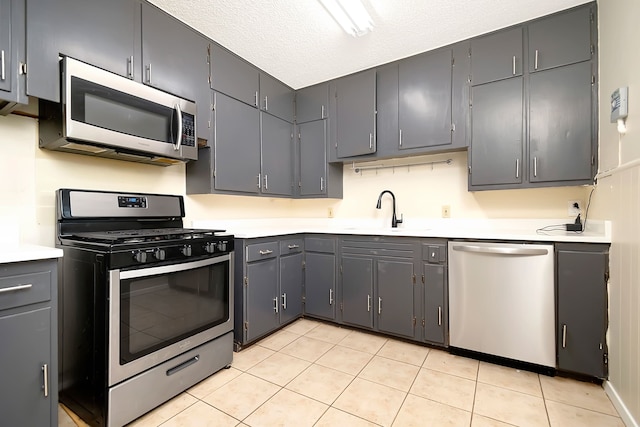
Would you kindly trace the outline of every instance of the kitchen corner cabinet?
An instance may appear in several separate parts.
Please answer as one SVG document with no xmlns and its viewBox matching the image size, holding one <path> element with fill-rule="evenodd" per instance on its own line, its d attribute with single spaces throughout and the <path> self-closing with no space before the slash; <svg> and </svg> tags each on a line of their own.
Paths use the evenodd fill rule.
<svg viewBox="0 0 640 427">
<path fill-rule="evenodd" d="M 593 244 L 565 244 L 556 244 L 557 327 L 557 345 L 558 369 L 605 379 L 608 374 L 608 361 L 606 335 L 608 321 L 607 314 L 608 257 L 609 245 Z"/>
<path fill-rule="evenodd" d="M 242 250 L 235 259 L 234 308 L 234 336 L 237 348 L 254 341 L 277 329 L 282 325 L 302 316 L 302 255 L 303 247 L 301 238 L 289 238 L 282 241 L 272 238 L 263 239 L 236 239 L 236 248 Z"/>
<path fill-rule="evenodd" d="M 597 58 L 594 41 L 598 39 L 595 18 L 595 3 L 590 3 L 513 28 L 471 40 L 471 140 L 469 154 L 469 190 L 477 190 L 591 184 L 595 173 L 597 121 Z"/>
<path fill-rule="evenodd" d="M 448 345 L 448 319 L 447 256 L 447 240 L 430 240 L 421 242 L 422 264 L 422 288 L 423 302 L 422 313 L 423 339 L 428 342 L 440 345 Z"/>
<path fill-rule="evenodd" d="M 295 119 L 296 123 L 304 123 L 309 121 L 320 120 L 324 119 L 328 117 L 329 99 L 329 83 L 320 83 L 315 85 L 300 89 L 295 92 Z"/>
<path fill-rule="evenodd" d="M 0 410 L 3 425 L 57 426 L 58 396 L 58 373 L 57 350 L 58 335 L 57 324 L 57 260 L 44 260 L 4 264 L 0 264 L 0 326 L 0 335 L 4 341 L 0 353 L 0 364 L 3 368 L 3 377 L 0 383 Z"/>
<path fill-rule="evenodd" d="M 336 320 L 336 306 L 337 302 L 336 287 L 337 279 L 336 244 L 337 239 L 331 236 L 307 235 L 304 239 L 305 254 L 304 283 L 304 315 L 330 320 Z"/>
<path fill-rule="evenodd" d="M 336 155 L 338 159 L 376 153 L 376 69 L 340 78 L 335 81 L 336 137 Z"/>
<path fill-rule="evenodd" d="M 342 198 L 342 175 L 343 169 L 342 164 L 328 164 L 327 159 L 328 145 L 327 138 L 329 121 L 324 119 L 297 124 L 298 145 L 297 149 L 298 161 L 298 189 L 297 196 L 302 198 L 315 197 L 321 197 Z"/>
<path fill-rule="evenodd" d="M 416 273 L 419 269 L 418 260 L 418 245 L 416 240 L 401 238 L 372 237 L 351 236 L 339 239 L 340 263 L 341 314 L 342 322 L 356 326 L 371 328 L 378 331 L 408 338 L 416 339 L 417 312 L 420 310 L 418 288 L 416 284 Z"/>
<path fill-rule="evenodd" d="M 28 98 L 26 94 L 26 78 L 23 72 L 22 65 L 26 62 L 25 39 L 25 0 L 0 0 L 0 115 L 9 114 L 18 104 L 28 104 Z"/>
</svg>

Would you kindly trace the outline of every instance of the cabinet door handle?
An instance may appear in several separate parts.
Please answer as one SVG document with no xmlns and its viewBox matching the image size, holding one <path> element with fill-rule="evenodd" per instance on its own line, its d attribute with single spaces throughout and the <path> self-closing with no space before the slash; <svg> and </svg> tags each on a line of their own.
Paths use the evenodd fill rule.
<svg viewBox="0 0 640 427">
<path fill-rule="evenodd" d="M 260 189 L 261 187 L 261 177 L 259 173 L 257 176 L 257 188 Z"/>
<path fill-rule="evenodd" d="M 283 310 L 286 310 L 287 308 L 287 297 L 286 293 L 283 293 L 282 296 L 282 304 Z"/>
<path fill-rule="evenodd" d="M 399 146 L 402 147 L 403 140 L 402 129 L 400 129 L 399 132 Z"/>
<path fill-rule="evenodd" d="M 255 91 L 254 100 L 254 105 L 257 107 L 259 107 L 258 102 L 258 91 Z"/>
<path fill-rule="evenodd" d="M 296 244 L 292 244 L 294 245 L 288 245 L 288 249 L 290 249 L 290 250 L 299 248 L 300 246 Z"/>
<path fill-rule="evenodd" d="M 259 253 L 261 255 L 266 255 L 271 254 L 274 252 L 271 250 L 260 250 Z"/>
<path fill-rule="evenodd" d="M 567 325 L 565 324 L 563 324 L 562 329 L 562 348 L 566 348 L 567 327 Z"/>
<path fill-rule="evenodd" d="M 538 64 L 539 52 L 536 48 L 534 58 L 534 70 L 538 70 Z"/>
<path fill-rule="evenodd" d="M 367 312 L 370 312 L 371 310 L 371 296 L 369 295 L 367 295 Z"/>
<path fill-rule="evenodd" d="M 134 70 L 133 66 L 134 62 L 134 57 L 132 54 L 127 60 L 127 74 L 130 79 L 133 79 L 134 77 Z"/>
<path fill-rule="evenodd" d="M 266 173 L 264 176 L 264 190 L 268 190 L 268 176 Z"/>
<path fill-rule="evenodd" d="M 442 307 L 440 306 L 438 306 L 438 325 L 441 326 L 442 324 Z"/>
<path fill-rule="evenodd" d="M 5 50 L 1 50 L 0 53 L 0 60 L 1 64 L 0 69 L 1 67 L 0 76 L 1 80 L 5 81 Z"/>
<path fill-rule="evenodd" d="M 325 107 L 323 104 L 321 107 L 321 119 L 324 119 L 325 117 Z"/>
<path fill-rule="evenodd" d="M 268 97 L 269 96 L 265 95 L 265 111 L 268 111 Z"/>
<path fill-rule="evenodd" d="M 519 159 L 516 159 L 516 163 L 515 176 L 517 178 L 519 178 Z"/>
<path fill-rule="evenodd" d="M 320 191 L 324 191 L 324 177 L 320 177 Z"/>
<path fill-rule="evenodd" d="M 42 368 L 43 374 L 43 387 L 44 397 L 48 397 L 49 393 L 49 375 L 48 364 L 43 364 Z"/>
<path fill-rule="evenodd" d="M 277 298 L 273 298 L 274 306 L 273 306 L 275 314 L 279 313 L 278 312 L 278 298 L 276 297 Z"/>
<path fill-rule="evenodd" d="M 382 299 L 380 296 L 378 299 L 378 314 L 381 314 L 381 307 Z"/>
<path fill-rule="evenodd" d="M 370 133 L 369 136 L 369 149 L 372 150 L 373 148 L 373 133 Z"/>
<path fill-rule="evenodd" d="M 512 59 L 512 74 L 515 75 L 516 75 L 516 56 L 514 55 Z"/>
<path fill-rule="evenodd" d="M 151 64 L 148 64 L 146 67 L 146 82 L 150 84 L 151 82 Z"/>
<path fill-rule="evenodd" d="M 15 291 L 27 289 L 31 288 L 34 285 L 30 284 L 24 284 L 22 285 L 18 285 L 10 287 L 4 288 L 0 288 L 0 293 L 10 292 Z"/>
<path fill-rule="evenodd" d="M 330 288 L 329 291 L 329 305 L 333 305 L 334 300 L 333 297 L 333 289 Z"/>
<path fill-rule="evenodd" d="M 537 157 L 534 157 L 534 177 L 537 177 Z"/>
</svg>

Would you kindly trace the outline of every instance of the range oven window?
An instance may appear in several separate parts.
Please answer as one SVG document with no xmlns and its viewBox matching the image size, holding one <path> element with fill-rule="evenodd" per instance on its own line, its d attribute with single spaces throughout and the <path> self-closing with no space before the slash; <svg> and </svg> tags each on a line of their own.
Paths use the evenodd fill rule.
<svg viewBox="0 0 640 427">
<path fill-rule="evenodd" d="M 228 321 L 229 317 L 229 262 L 222 262 L 207 266 L 178 272 L 128 279 L 121 279 L 120 296 L 120 364 L 123 365 L 197 333 Z"/>
</svg>

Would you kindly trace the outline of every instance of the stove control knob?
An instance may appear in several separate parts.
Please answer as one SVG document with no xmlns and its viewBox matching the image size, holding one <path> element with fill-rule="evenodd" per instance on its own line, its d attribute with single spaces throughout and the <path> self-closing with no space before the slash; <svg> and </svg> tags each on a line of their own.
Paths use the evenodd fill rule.
<svg viewBox="0 0 640 427">
<path fill-rule="evenodd" d="M 205 246 L 205 251 L 210 254 L 211 254 L 215 253 L 216 249 L 216 244 L 212 242 L 208 242 Z"/>
<path fill-rule="evenodd" d="M 219 251 L 224 252 L 227 250 L 227 242 L 225 241 L 221 241 L 220 243 L 219 241 L 217 246 Z"/>
<path fill-rule="evenodd" d="M 133 253 L 133 257 L 136 262 L 141 263 L 145 263 L 147 260 L 147 253 L 142 251 L 138 251 Z"/>
<path fill-rule="evenodd" d="M 156 259 L 160 261 L 166 260 L 165 259 L 166 257 L 166 253 L 164 249 L 161 249 L 159 248 L 155 250 L 153 254 Z"/>
<path fill-rule="evenodd" d="M 181 248 L 181 252 L 183 255 L 188 257 L 192 255 L 192 248 L 190 245 L 186 245 Z"/>
</svg>

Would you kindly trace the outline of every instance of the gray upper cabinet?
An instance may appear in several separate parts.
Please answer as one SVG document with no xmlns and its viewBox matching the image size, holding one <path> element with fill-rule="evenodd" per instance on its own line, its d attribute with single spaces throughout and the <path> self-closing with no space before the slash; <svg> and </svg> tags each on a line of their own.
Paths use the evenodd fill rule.
<svg viewBox="0 0 640 427">
<path fill-rule="evenodd" d="M 196 122 L 198 138 L 208 139 L 209 129 L 211 122 L 211 92 L 209 88 L 209 66 L 208 59 L 210 42 L 205 38 L 166 13 L 143 2 L 142 7 L 142 55 L 143 79 L 144 83 L 185 98 L 195 101 L 197 106 Z"/>
<path fill-rule="evenodd" d="M 299 150 L 300 162 L 299 195 L 302 196 L 325 195 L 327 191 L 326 128 L 327 124 L 325 119 L 301 124 L 298 125 Z"/>
<path fill-rule="evenodd" d="M 210 62 L 211 88 L 218 92 L 220 92 L 255 107 L 259 107 L 259 72 L 257 68 L 217 44 L 212 43 L 211 47 Z"/>
<path fill-rule="evenodd" d="M 522 28 L 519 27 L 503 31 L 484 36 L 478 37 L 471 40 L 471 77 L 473 85 L 477 85 L 522 75 L 523 71 L 523 43 Z"/>
<path fill-rule="evenodd" d="M 324 119 L 328 117 L 329 99 L 329 83 L 321 83 L 316 85 L 311 86 L 297 90 L 295 94 L 296 123 L 302 123 L 315 120 Z"/>
<path fill-rule="evenodd" d="M 141 67 L 137 66 L 140 56 L 140 3 L 129 0 L 112 0 L 108 1 L 92 0 L 83 1 L 69 0 L 51 0 L 47 1 L 27 1 L 27 62 L 28 66 L 27 81 L 27 91 L 28 95 L 56 102 L 60 102 L 60 70 L 58 58 L 59 54 L 66 55 L 126 77 L 141 81 Z"/>
<path fill-rule="evenodd" d="M 260 95 L 260 108 L 266 112 L 289 122 L 294 122 L 294 91 L 290 88 L 272 77 L 264 73 L 260 73 L 259 81 Z"/>
<path fill-rule="evenodd" d="M 293 124 L 265 113 L 261 113 L 261 128 L 262 144 L 261 151 L 262 155 L 261 166 L 262 178 L 261 191 L 265 194 L 285 196 L 293 196 L 294 173 L 293 150 Z"/>
<path fill-rule="evenodd" d="M 529 151 L 530 164 L 529 173 L 530 182 L 578 181 L 589 182 L 593 177 L 593 154 L 595 150 L 595 137 L 592 133 L 592 106 L 596 95 L 591 84 L 592 72 L 590 62 L 583 62 L 536 73 L 530 76 Z"/>
<path fill-rule="evenodd" d="M 259 193 L 262 183 L 260 167 L 260 125 L 259 110 L 220 93 L 214 93 L 214 125 L 213 129 L 214 151 L 214 170 L 213 174 L 214 190 L 219 190 L 246 193 Z"/>
<path fill-rule="evenodd" d="M 341 78 L 336 81 L 336 136 L 337 158 L 344 158 L 361 155 L 376 153 L 376 70 L 371 70 Z"/>
<path fill-rule="evenodd" d="M 472 100 L 471 147 L 469 152 L 470 166 L 469 183 L 471 187 L 477 186 L 507 184 L 518 184 L 522 182 L 523 169 L 523 81 L 521 77 L 472 87 Z"/>
<path fill-rule="evenodd" d="M 25 45 L 25 5 L 24 0 L 0 0 L 0 114 L 7 114 L 18 105 L 28 103 L 25 84 L 26 80 L 20 64 L 26 62 Z"/>
<path fill-rule="evenodd" d="M 557 298 L 557 339 L 558 369 L 603 378 L 607 377 L 608 360 L 606 334 L 608 322 L 607 315 L 607 305 L 608 257 L 609 245 L 585 244 L 556 244 Z"/>
<path fill-rule="evenodd" d="M 415 56 L 399 62 L 399 109 L 398 113 L 399 121 L 399 149 L 407 149 L 451 144 L 452 130 L 452 49 L 445 49 Z"/>
<path fill-rule="evenodd" d="M 529 72 L 534 72 L 590 60 L 594 51 L 593 43 L 591 32 L 594 14 L 590 7 L 582 7 L 559 14 L 538 20 L 528 25 L 529 49 Z"/>
</svg>

